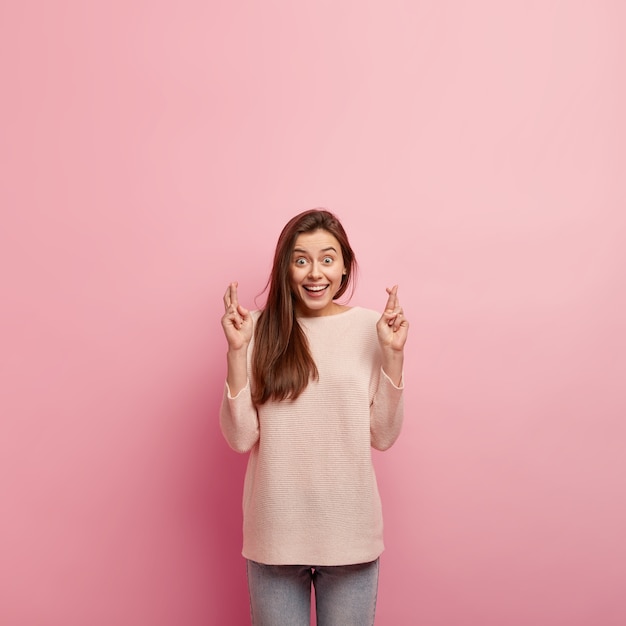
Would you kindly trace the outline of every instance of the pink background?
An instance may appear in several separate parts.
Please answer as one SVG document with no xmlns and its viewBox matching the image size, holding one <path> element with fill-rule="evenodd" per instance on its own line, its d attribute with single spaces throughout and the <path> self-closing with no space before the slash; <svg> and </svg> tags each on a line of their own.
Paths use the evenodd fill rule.
<svg viewBox="0 0 626 626">
<path fill-rule="evenodd" d="M 240 533 L 240 499 L 246 458 L 230 451 L 219 434 L 217 414 L 225 368 L 221 297 L 229 280 L 240 280 L 242 302 L 251 307 L 265 282 L 276 238 L 285 221 L 300 210 L 324 205 L 342 217 L 362 265 L 355 303 L 381 309 L 387 285 L 397 282 L 411 328 L 406 367 L 406 426 L 394 449 L 375 456 L 386 515 L 386 542 L 378 606 L 380 626 L 620 626 L 626 623 L 625 379 L 626 363 L 625 9 L 622 2 L 408 2 L 394 1 L 136 2 L 4 2 L 0 6 L 2 157 L 0 182 L 2 303 L 0 462 L 0 623 L 9 626 L 184 626 L 246 624 L 248 612 Z"/>
</svg>

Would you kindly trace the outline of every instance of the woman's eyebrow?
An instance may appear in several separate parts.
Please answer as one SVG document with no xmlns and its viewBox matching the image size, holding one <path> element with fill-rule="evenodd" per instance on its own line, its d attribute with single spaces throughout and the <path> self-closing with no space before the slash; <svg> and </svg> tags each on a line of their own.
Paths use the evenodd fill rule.
<svg viewBox="0 0 626 626">
<path fill-rule="evenodd" d="M 306 250 L 302 248 L 294 248 L 293 253 L 299 253 L 308 254 L 310 253 Z M 332 246 L 320 250 L 320 252 L 327 252 L 332 251 L 336 253 L 336 249 Z"/>
</svg>

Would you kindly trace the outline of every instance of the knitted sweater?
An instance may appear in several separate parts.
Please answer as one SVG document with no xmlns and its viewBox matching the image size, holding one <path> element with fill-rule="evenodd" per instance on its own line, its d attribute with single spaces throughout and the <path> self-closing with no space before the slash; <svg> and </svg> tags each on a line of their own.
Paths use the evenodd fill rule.
<svg viewBox="0 0 626 626">
<path fill-rule="evenodd" d="M 319 373 L 319 380 L 312 380 L 297 400 L 269 401 L 257 408 L 252 404 L 250 382 L 233 398 L 226 384 L 220 415 L 221 429 L 228 443 L 236 451 L 250 453 L 244 484 L 243 504 L 244 524 L 243 556 L 263 564 L 347 565 L 375 560 L 383 550 L 381 505 L 371 455 L 371 446 L 382 451 L 391 446 L 399 435 L 403 414 L 402 387 L 396 387 L 382 370 L 376 327 L 379 313 L 354 306 L 338 314 L 328 316 L 299 318 Z M 253 348 L 248 349 L 249 364 Z"/>
</svg>

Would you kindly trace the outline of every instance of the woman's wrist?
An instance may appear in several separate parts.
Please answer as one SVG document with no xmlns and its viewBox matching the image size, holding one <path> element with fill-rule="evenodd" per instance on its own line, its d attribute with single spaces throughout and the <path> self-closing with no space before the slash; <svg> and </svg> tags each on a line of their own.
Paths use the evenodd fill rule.
<svg viewBox="0 0 626 626">
<path fill-rule="evenodd" d="M 400 386 L 402 379 L 404 358 L 404 354 L 403 350 L 392 350 L 383 350 L 382 359 L 382 368 L 384 372 L 396 386 Z"/>
</svg>

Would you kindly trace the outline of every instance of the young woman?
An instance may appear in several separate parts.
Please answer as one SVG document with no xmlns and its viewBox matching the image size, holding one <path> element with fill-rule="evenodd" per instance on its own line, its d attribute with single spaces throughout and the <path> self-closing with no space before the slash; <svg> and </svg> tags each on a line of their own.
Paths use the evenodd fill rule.
<svg viewBox="0 0 626 626">
<path fill-rule="evenodd" d="M 283 229 L 276 247 L 266 306 L 262 311 L 250 312 L 238 303 L 236 282 L 229 285 L 224 297 L 225 314 L 221 320 L 228 344 L 226 385 L 220 415 L 222 432 L 233 450 L 250 453 L 244 485 L 244 555 L 246 559 L 252 621 L 256 626 L 309 625 L 311 584 L 315 587 L 317 625 L 365 626 L 373 624 L 378 582 L 378 558 L 383 550 L 381 505 L 371 458 L 371 447 L 385 451 L 399 436 L 403 414 L 403 352 L 409 327 L 398 300 L 397 286 L 387 289 L 387 302 L 383 313 L 336 303 L 353 282 L 357 262 L 343 227 L 334 215 L 324 210 L 310 210 L 293 217 Z"/>
</svg>

